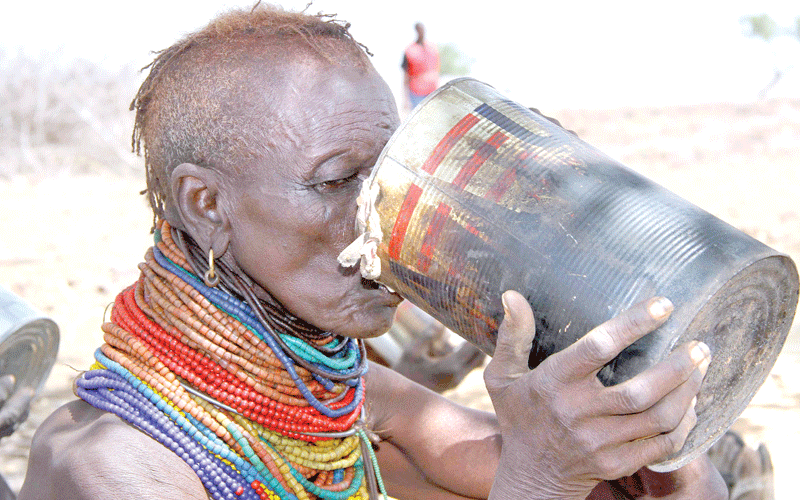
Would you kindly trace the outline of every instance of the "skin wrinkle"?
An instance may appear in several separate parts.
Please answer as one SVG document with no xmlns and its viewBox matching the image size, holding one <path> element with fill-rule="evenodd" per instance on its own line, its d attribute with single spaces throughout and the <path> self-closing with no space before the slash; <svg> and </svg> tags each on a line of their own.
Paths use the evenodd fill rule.
<svg viewBox="0 0 800 500">
<path fill-rule="evenodd" d="M 218 36 L 202 30 L 197 47 L 178 45 L 166 67 L 154 71 L 160 83 L 174 78 L 173 86 L 154 93 L 149 76 L 138 98 L 150 125 L 158 124 L 144 143 L 148 162 L 148 183 L 162 182 L 174 199 L 154 199 L 176 209 L 169 216 L 186 218 L 185 232 L 203 251 L 212 246 L 233 271 L 253 282 L 254 294 L 269 292 L 293 314 L 320 328 L 353 337 L 375 336 L 389 327 L 398 298 L 364 283 L 358 273 L 340 268 L 336 256 L 354 237 L 355 200 L 360 189 L 359 176 L 351 177 L 353 171 L 368 173 L 400 120 L 388 87 L 363 57 L 354 57 L 352 41 L 324 41 L 337 57 L 321 57 L 300 38 L 283 34 L 283 44 L 264 38 L 244 49 L 246 37 L 212 41 L 220 49 L 208 53 L 202 38 Z M 605 413 L 587 410 L 585 402 L 608 397 L 592 372 L 600 368 L 585 358 L 586 348 L 562 350 L 529 372 L 527 350 L 536 325 L 526 298 L 508 291 L 502 298 L 508 307 L 498 335 L 499 347 L 484 374 L 497 415 L 461 407 L 381 366 L 372 366 L 365 375 L 368 415 L 375 428 L 393 430 L 376 452 L 395 498 L 437 500 L 468 498 L 534 499 L 576 497 L 585 500 L 597 474 L 610 475 L 635 464 L 650 463 L 663 453 L 655 448 L 683 441 L 692 411 L 674 434 L 660 440 L 638 435 L 629 443 L 613 439 L 623 429 L 639 430 L 634 419 L 616 417 L 611 430 L 602 427 L 611 421 Z M 112 414 L 101 412 L 83 401 L 74 401 L 52 415 L 36 432 L 26 484 L 19 500 L 134 498 L 208 499 L 201 482 L 181 458 Z M 99 469 L 117 477 L 171 473 L 172 482 L 144 480 L 135 484 L 95 484 L 102 492 L 62 492 L 63 470 L 55 469 L 43 443 L 55 434 L 53 455 L 84 458 L 88 463 L 79 474 L 95 478 Z M 226 61 L 218 60 L 230 43 L 232 49 L 253 51 L 252 58 L 237 58 L 244 71 L 220 75 L 236 102 L 220 108 L 222 92 L 207 104 L 199 87 L 212 84 Z M 652 370 L 642 375 L 646 392 L 672 391 L 665 403 L 684 410 L 697 388 Z M 170 141 L 149 142 L 170 135 L 185 148 L 197 147 L 206 164 L 170 163 L 159 153 L 172 153 Z M 715 500 L 723 498 L 700 480 L 674 498 Z M 236 149 L 260 133 L 281 147 L 251 145 L 255 154 L 237 157 Z M 172 64 L 191 62 L 196 54 L 209 58 L 185 70 L 197 72 L 198 78 L 182 81 Z M 647 334 L 647 323 L 625 332 L 620 321 L 606 326 L 614 336 L 626 338 Z M 188 125 L 212 128 L 187 143 L 182 126 Z M 214 145 L 215 137 L 226 126 L 243 128 L 229 131 L 231 141 Z M 349 152 L 311 174 L 323 159 L 345 148 Z M 558 425 L 559 420 L 581 424 L 581 437 Z M 201 119 L 205 104 L 221 121 L 208 124 Z M 148 102 L 160 92 L 179 96 L 166 103 Z M 343 180 L 326 186 L 307 184 L 315 176 L 325 180 Z M 180 100 L 183 84 L 191 87 L 190 100 Z M 152 467 L 126 457 L 131 454 L 146 458 Z M 548 376 L 548 370 L 564 373 L 559 379 Z M 603 451 L 588 457 L 581 449 Z M 215 155 L 232 155 L 216 164 Z M 115 431 L 111 434 L 103 432 L 109 422 Z M 291 92 L 285 84 L 297 81 Z M 226 80 L 235 74 L 240 83 Z M 53 484 L 42 487 L 44 477 Z"/>
<path fill-rule="evenodd" d="M 378 127 L 388 130 L 393 130 L 397 125 L 392 126 L 392 118 L 386 113 L 376 116 L 369 115 L 365 117 L 363 113 L 352 108 L 335 114 L 330 112 L 320 112 L 321 118 L 307 113 L 306 118 L 312 125 L 311 132 L 306 134 L 307 142 L 310 145 L 324 144 L 324 134 L 326 134 L 326 128 L 335 125 L 330 122 L 336 122 L 336 126 L 351 129 L 354 133 L 361 132 L 353 137 L 354 142 L 361 142 L 370 147 L 374 146 L 374 138 L 369 134 L 370 128 L 366 125 L 374 126 L 377 121 Z M 395 104 L 387 100 L 379 100 L 378 107 L 389 108 Z M 370 105 L 369 101 L 364 99 L 355 100 L 356 104 Z"/>
<path fill-rule="evenodd" d="M 231 199 L 232 242 L 230 248 L 236 261 L 246 273 L 267 290 L 291 313 L 323 329 L 355 336 L 382 334 L 390 325 L 397 299 L 387 300 L 386 292 L 364 285 L 359 275 L 343 273 L 336 257 L 355 237 L 354 209 L 361 178 L 366 177 L 399 120 L 387 86 L 374 71 L 339 66 L 316 60 L 310 69 L 303 62 L 284 65 L 280 75 L 271 75 L 267 81 L 281 80 L 289 75 L 300 75 L 302 98 L 292 99 L 283 94 L 282 106 L 303 111 L 284 124 L 290 136 L 275 136 L 277 142 L 290 142 L 285 153 L 271 155 L 250 165 L 246 174 L 236 181 L 233 192 L 241 193 Z M 313 189 L 306 181 L 320 166 L 314 162 L 343 148 L 349 153 L 322 167 L 320 178 L 326 180 L 344 179 L 345 185 Z M 304 130 L 303 134 L 291 135 L 291 130 Z M 358 171 L 360 177 L 350 179 Z"/>
<path fill-rule="evenodd" d="M 272 125 L 283 121 L 273 108 L 264 112 L 264 106 L 242 107 L 242 102 L 276 105 L 284 100 L 272 95 L 257 95 L 261 88 L 284 89 L 287 85 L 299 80 L 279 71 L 274 72 L 284 81 L 276 80 L 274 75 L 265 75 L 264 68 L 277 68 L 290 43 L 297 62 L 337 60 L 364 70 L 370 66 L 362 49 L 338 24 L 325 22 L 324 16 L 312 31 L 325 35 L 312 38 L 305 35 L 304 18 L 294 13 L 266 14 L 258 11 L 254 19 L 243 13 L 233 13 L 180 43 L 175 54 L 162 54 L 157 72 L 152 72 L 142 87 L 154 89 L 137 96 L 132 106 L 137 108 L 137 123 L 133 138 L 134 150 L 138 148 L 138 136 L 143 142 L 147 167 L 150 202 L 157 214 L 171 206 L 168 178 L 176 165 L 187 162 L 202 166 L 213 165 L 232 173 L 240 173 L 242 167 L 272 152 L 282 142 L 272 140 Z M 253 87 L 249 82 L 263 80 L 265 76 L 273 80 L 265 87 Z M 283 112 L 290 117 L 293 110 L 284 108 Z M 236 31 L 246 25 L 245 33 Z M 287 38 L 287 32 L 296 34 Z"/>
</svg>

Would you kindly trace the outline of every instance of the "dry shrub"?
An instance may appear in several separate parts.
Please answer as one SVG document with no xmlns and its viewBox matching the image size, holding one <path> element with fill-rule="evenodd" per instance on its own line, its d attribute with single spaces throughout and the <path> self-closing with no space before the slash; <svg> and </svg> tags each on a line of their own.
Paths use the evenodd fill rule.
<svg viewBox="0 0 800 500">
<path fill-rule="evenodd" d="M 0 178 L 23 174 L 51 175 L 61 173 L 113 172 L 120 173 L 141 169 L 141 161 L 131 152 L 130 139 L 134 116 L 127 108 L 141 77 L 132 67 L 124 67 L 111 70 L 86 60 L 67 58 L 56 52 L 32 56 L 23 53 L 10 56 L 0 52 Z"/>
</svg>

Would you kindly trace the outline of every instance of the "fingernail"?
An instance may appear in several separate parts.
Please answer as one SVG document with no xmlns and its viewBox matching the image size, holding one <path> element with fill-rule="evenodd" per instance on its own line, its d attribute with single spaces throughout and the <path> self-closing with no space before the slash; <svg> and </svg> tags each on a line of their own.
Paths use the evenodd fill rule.
<svg viewBox="0 0 800 500">
<path fill-rule="evenodd" d="M 701 342 L 697 342 L 691 350 L 690 354 L 691 358 L 695 365 L 699 367 L 703 361 L 710 357 L 710 349 L 705 343 Z"/>
<path fill-rule="evenodd" d="M 665 317 L 671 313 L 674 307 L 671 301 L 665 297 L 659 297 L 651 302 L 648 308 L 650 315 L 655 319 L 661 319 Z"/>
<path fill-rule="evenodd" d="M 693 410 L 696 406 L 697 401 L 697 397 L 695 396 L 691 402 L 690 405 L 690 406 Z"/>
<path fill-rule="evenodd" d="M 509 307 L 507 303 L 507 298 L 508 290 L 501 295 L 501 299 L 502 305 L 504 312 L 504 320 L 509 324 L 513 321 L 513 317 L 509 311 Z"/>
<path fill-rule="evenodd" d="M 702 361 L 698 367 L 698 368 L 704 376 L 705 376 L 711 361 L 711 357 L 707 357 Z"/>
</svg>

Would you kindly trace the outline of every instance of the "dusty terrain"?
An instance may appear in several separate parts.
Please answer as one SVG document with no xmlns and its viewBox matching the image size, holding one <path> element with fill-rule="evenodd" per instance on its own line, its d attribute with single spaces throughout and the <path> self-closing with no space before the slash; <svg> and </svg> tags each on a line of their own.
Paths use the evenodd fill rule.
<svg viewBox="0 0 800 500">
<path fill-rule="evenodd" d="M 102 341 L 99 328 L 105 309 L 117 292 L 137 278 L 136 266 L 150 242 L 151 217 L 140 191 L 144 185 L 142 173 L 129 174 L 56 174 L 0 177 L 0 284 L 19 294 L 58 322 L 62 337 L 58 361 L 27 422 L 16 434 L 0 442 L 0 471 L 16 490 L 21 484 L 26 465 L 27 451 L 34 431 L 52 409 L 71 399 L 71 378 L 91 364 L 93 350 Z M 727 104 L 665 108 L 638 108 L 597 111 L 548 111 L 584 139 L 675 192 L 800 262 L 800 101 L 772 100 L 744 105 Z M 797 499 L 794 466 L 800 441 L 800 324 L 796 321 L 791 337 L 767 381 L 736 425 L 750 442 L 766 441 L 775 462 L 777 499 Z M 448 396 L 467 404 L 490 409 L 478 370 Z M 1 174 L 16 170 L 0 169 Z"/>
</svg>

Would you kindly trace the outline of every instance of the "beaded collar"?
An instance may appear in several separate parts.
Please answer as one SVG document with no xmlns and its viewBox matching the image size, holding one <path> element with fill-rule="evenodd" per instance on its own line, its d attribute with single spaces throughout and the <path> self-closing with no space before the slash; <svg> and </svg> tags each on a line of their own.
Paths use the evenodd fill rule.
<svg viewBox="0 0 800 500">
<path fill-rule="evenodd" d="M 105 342 L 95 353 L 96 363 L 76 381 L 75 394 L 93 406 L 115 414 L 165 445 L 191 466 L 213 499 L 350 500 L 376 498 L 378 489 L 386 496 L 363 419 L 365 357 L 362 341 L 312 331 L 298 336 L 288 323 L 226 287 L 212 288 L 205 285 L 191 256 L 165 221 L 158 221 L 154 246 L 147 251 L 139 280 L 116 297 L 110 320 L 102 326 Z"/>
</svg>

